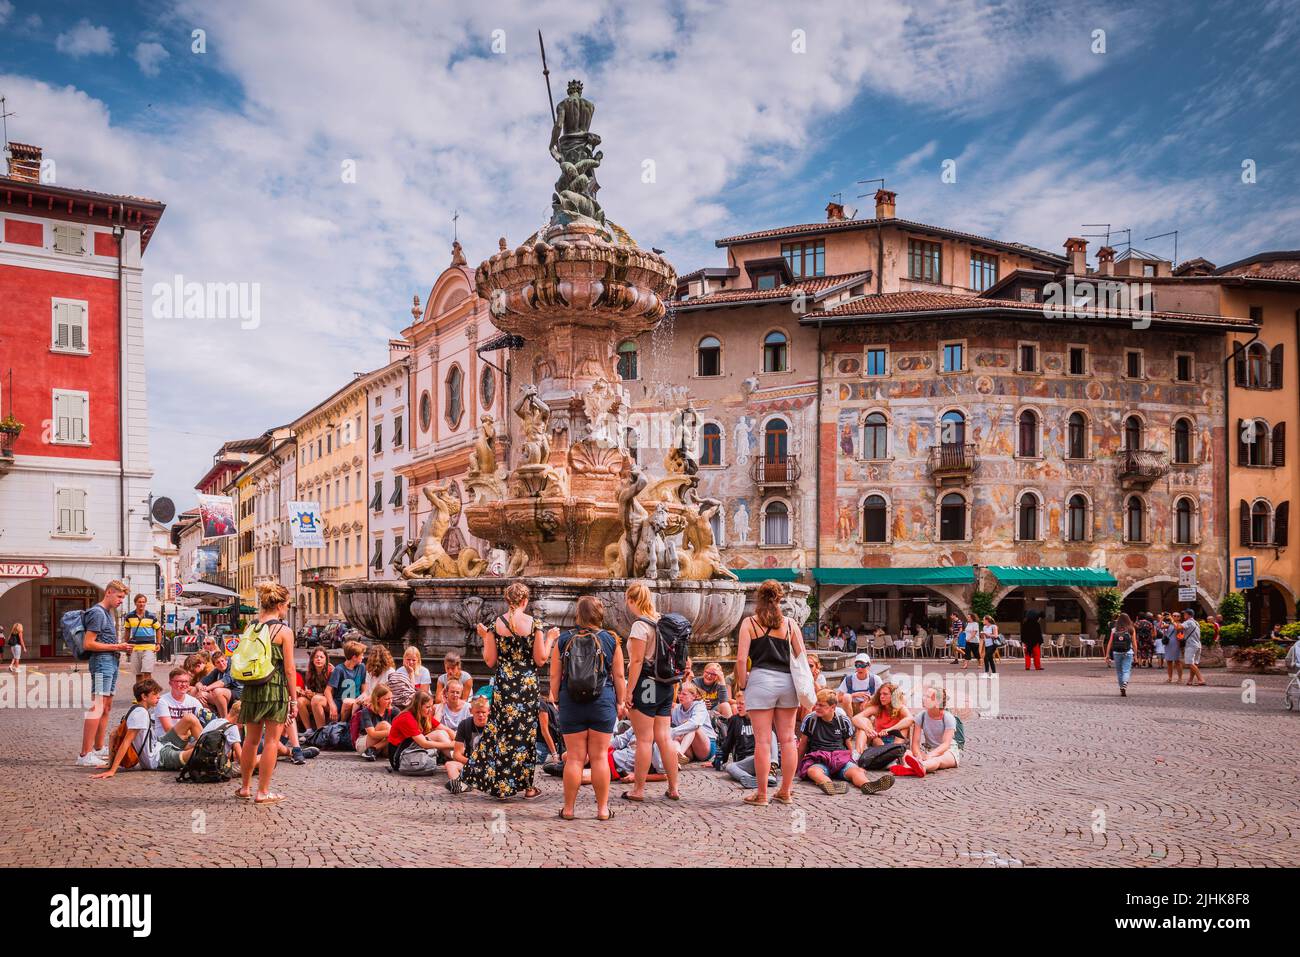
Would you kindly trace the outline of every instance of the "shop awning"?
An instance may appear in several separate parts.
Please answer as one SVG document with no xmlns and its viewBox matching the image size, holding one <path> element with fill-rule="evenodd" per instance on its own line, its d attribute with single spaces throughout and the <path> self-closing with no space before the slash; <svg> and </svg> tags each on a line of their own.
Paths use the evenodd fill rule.
<svg viewBox="0 0 1300 957">
<path fill-rule="evenodd" d="M 237 592 L 225 587 L 202 581 L 188 582 L 182 584 L 182 594 L 191 597 L 235 598 L 239 596 Z"/>
<path fill-rule="evenodd" d="M 731 568 L 731 572 L 736 575 L 740 582 L 761 582 L 767 580 L 775 580 L 779 582 L 793 582 L 797 580 L 798 574 L 794 569 L 786 567 L 784 568 Z"/>
<path fill-rule="evenodd" d="M 819 584 L 860 586 L 879 585 L 929 586 L 936 585 L 966 585 L 975 583 L 973 566 L 918 566 L 913 567 L 861 568 L 818 567 L 813 569 L 814 578 Z"/>
<path fill-rule="evenodd" d="M 1118 580 L 1104 568 L 1052 566 L 988 566 L 989 570 L 1001 585 L 1025 587 L 1114 587 Z"/>
</svg>

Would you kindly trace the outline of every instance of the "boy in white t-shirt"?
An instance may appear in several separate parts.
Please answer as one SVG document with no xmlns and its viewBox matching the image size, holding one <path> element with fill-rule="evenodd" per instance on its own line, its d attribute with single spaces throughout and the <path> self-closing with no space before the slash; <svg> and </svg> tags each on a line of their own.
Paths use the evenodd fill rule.
<svg viewBox="0 0 1300 957">
<path fill-rule="evenodd" d="M 161 686 L 150 677 L 141 677 L 133 687 L 134 703 L 130 706 L 124 719 L 128 730 L 115 753 L 110 756 L 111 763 L 108 769 L 91 777 L 97 779 L 112 777 L 123 764 L 129 752 L 134 749 L 138 762 L 129 769 L 157 770 L 160 747 L 159 737 L 154 732 L 154 711 L 162 694 Z"/>
<path fill-rule="evenodd" d="M 966 653 L 960 669 L 965 670 L 970 661 L 978 659 L 980 644 L 980 625 L 974 614 L 970 615 L 964 628 L 965 638 L 965 649 Z"/>
<path fill-rule="evenodd" d="M 154 733 L 159 740 L 175 727 L 182 717 L 188 714 L 197 718 L 202 705 L 196 698 L 189 694 L 191 679 L 189 674 L 183 667 L 173 668 L 169 675 L 169 692 L 161 696 L 154 710 Z"/>
</svg>

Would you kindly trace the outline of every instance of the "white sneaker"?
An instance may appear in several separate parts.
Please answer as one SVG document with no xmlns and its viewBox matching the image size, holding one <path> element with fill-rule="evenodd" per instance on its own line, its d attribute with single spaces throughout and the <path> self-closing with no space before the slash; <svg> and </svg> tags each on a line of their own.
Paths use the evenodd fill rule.
<svg viewBox="0 0 1300 957">
<path fill-rule="evenodd" d="M 76 767 L 84 767 L 103 768 L 107 766 L 107 762 L 92 751 L 84 755 L 79 756 L 76 762 Z"/>
<path fill-rule="evenodd" d="M 96 756 L 106 761 L 110 758 L 110 750 L 108 745 L 105 746 L 92 752 L 90 752 Z"/>
</svg>

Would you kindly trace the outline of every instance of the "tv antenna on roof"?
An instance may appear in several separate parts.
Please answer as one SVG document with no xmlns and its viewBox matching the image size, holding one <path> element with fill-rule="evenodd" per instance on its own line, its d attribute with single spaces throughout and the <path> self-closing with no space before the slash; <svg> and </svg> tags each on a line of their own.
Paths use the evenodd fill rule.
<svg viewBox="0 0 1300 957">
<path fill-rule="evenodd" d="M 1172 236 L 1174 241 L 1173 245 L 1174 249 L 1172 264 L 1176 266 L 1179 262 L 1177 253 L 1178 243 L 1178 236 L 1179 230 L 1176 229 L 1169 232 L 1145 238 L 1144 242 Z"/>
<path fill-rule="evenodd" d="M 1105 238 L 1105 245 L 1110 246 L 1111 223 L 1104 224 L 1080 224 L 1084 227 L 1089 228 L 1101 228 L 1105 230 L 1104 234 L 1094 234 L 1082 233 L 1085 238 Z"/>
<path fill-rule="evenodd" d="M 7 110 L 6 104 L 8 99 L 2 94 L 0 94 L 0 125 L 2 125 L 2 141 L 0 141 L 0 150 L 2 150 L 6 158 L 10 156 L 9 143 L 7 129 L 7 118 L 18 114 Z"/>
<path fill-rule="evenodd" d="M 869 179 L 857 181 L 858 185 L 873 183 L 880 183 L 880 189 L 884 189 L 885 183 L 884 178 L 875 178 L 873 179 Z M 872 194 L 859 194 L 858 198 L 864 198 Z"/>
</svg>

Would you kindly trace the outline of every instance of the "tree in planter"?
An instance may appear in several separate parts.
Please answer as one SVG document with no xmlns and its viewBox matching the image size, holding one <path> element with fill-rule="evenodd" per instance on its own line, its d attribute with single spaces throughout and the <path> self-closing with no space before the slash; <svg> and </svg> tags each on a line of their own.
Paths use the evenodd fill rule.
<svg viewBox="0 0 1300 957">
<path fill-rule="evenodd" d="M 1099 634 L 1103 637 L 1109 633 L 1112 624 L 1118 616 L 1122 603 L 1122 596 L 1116 589 L 1108 588 L 1098 592 L 1096 600 L 1098 614 Z"/>
<path fill-rule="evenodd" d="M 1219 605 L 1218 613 L 1224 618 L 1224 625 L 1243 624 L 1245 620 L 1245 603 L 1244 596 L 1239 592 L 1230 592 L 1224 596 Z"/>
<path fill-rule="evenodd" d="M 992 592 L 978 591 L 978 590 L 973 593 L 971 601 L 971 610 L 978 620 L 982 621 L 985 616 L 989 616 L 994 614 L 995 607 Z"/>
</svg>

